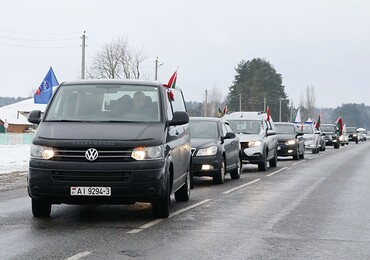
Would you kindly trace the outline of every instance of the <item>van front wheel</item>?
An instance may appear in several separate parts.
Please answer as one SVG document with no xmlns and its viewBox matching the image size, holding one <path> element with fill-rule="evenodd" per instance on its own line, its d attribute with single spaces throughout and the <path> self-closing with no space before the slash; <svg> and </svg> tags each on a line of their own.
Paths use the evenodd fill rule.
<svg viewBox="0 0 370 260">
<path fill-rule="evenodd" d="M 45 218 L 50 216 L 51 210 L 51 203 L 46 202 L 42 201 L 37 201 L 39 200 L 32 199 L 31 203 L 32 207 L 32 212 L 35 218 L 36 217 Z"/>
</svg>

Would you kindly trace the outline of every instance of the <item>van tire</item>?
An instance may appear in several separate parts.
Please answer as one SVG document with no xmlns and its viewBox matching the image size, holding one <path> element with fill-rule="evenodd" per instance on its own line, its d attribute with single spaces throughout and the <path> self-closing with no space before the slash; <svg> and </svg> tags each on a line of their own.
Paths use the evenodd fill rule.
<svg viewBox="0 0 370 260">
<path fill-rule="evenodd" d="M 178 202 L 184 202 L 189 201 L 190 197 L 191 180 L 190 175 L 190 171 L 188 171 L 186 175 L 186 179 L 185 183 L 180 189 L 175 192 L 175 200 Z"/>
<path fill-rule="evenodd" d="M 164 193 L 161 198 L 151 203 L 152 205 L 152 212 L 153 218 L 167 218 L 169 217 L 170 205 L 170 185 L 169 170 L 167 165 L 166 172 L 163 178 L 166 178 L 166 182 L 164 186 Z"/>
<path fill-rule="evenodd" d="M 32 199 L 31 202 L 32 208 L 32 212 L 35 218 L 45 218 L 50 216 L 51 212 L 51 203 L 42 201 L 37 201 L 39 200 Z"/>
</svg>

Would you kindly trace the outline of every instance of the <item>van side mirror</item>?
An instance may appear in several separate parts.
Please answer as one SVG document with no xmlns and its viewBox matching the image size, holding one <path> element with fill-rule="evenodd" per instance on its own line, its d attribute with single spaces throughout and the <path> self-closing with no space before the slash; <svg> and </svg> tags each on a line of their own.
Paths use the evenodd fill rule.
<svg viewBox="0 0 370 260">
<path fill-rule="evenodd" d="M 29 122 L 35 124 L 39 124 L 41 121 L 41 111 L 39 110 L 32 110 L 29 114 L 27 119 L 28 119 Z"/>
<path fill-rule="evenodd" d="M 181 111 L 177 111 L 173 113 L 173 118 L 169 123 L 169 125 L 172 126 L 181 125 L 189 123 L 189 117 L 187 113 L 188 112 Z"/>
</svg>

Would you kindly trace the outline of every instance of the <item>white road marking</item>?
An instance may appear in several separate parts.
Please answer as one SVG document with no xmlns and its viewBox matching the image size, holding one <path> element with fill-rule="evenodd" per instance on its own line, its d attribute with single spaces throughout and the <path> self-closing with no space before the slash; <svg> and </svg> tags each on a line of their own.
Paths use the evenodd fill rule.
<svg viewBox="0 0 370 260">
<path fill-rule="evenodd" d="M 83 252 L 82 252 L 68 258 L 65 260 L 77 260 L 82 258 L 91 254 L 91 252 L 87 251 Z"/>
<path fill-rule="evenodd" d="M 160 223 L 166 219 L 157 219 L 141 226 L 139 228 L 126 232 L 130 234 L 138 233 L 142 231 Z M 211 199 L 207 199 L 197 203 L 189 206 L 174 212 L 173 213 L 169 215 L 169 218 L 173 217 L 184 212 L 196 207 L 197 207 L 210 201 L 211 201 Z"/>
<path fill-rule="evenodd" d="M 239 186 L 231 189 L 224 192 L 223 193 L 223 194 L 227 194 L 239 189 L 254 183 L 259 181 L 262 179 L 257 179 L 252 181 Z"/>
<path fill-rule="evenodd" d="M 310 160 L 318 157 L 318 155 L 314 156 L 307 159 Z"/>
<path fill-rule="evenodd" d="M 283 168 L 271 173 L 265 176 L 269 177 L 274 175 L 286 169 L 287 169 L 287 167 L 283 167 Z"/>
<path fill-rule="evenodd" d="M 303 160 L 296 162 L 291 165 L 297 165 L 297 164 L 305 162 L 307 160 Z"/>
</svg>

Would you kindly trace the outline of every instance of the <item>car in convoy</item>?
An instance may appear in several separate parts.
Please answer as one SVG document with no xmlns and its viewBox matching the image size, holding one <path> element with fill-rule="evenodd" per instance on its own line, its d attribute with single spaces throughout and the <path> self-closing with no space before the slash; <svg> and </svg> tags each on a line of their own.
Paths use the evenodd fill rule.
<svg viewBox="0 0 370 260">
<path fill-rule="evenodd" d="M 275 130 L 274 123 L 271 117 L 264 112 L 248 112 L 242 111 L 240 112 L 234 112 L 224 116 L 225 120 L 227 120 L 234 131 L 240 139 L 241 147 L 241 153 L 242 163 L 257 164 L 259 171 L 267 171 L 267 162 L 269 162 L 270 167 L 277 167 L 277 149 L 278 143 Z"/>
<path fill-rule="evenodd" d="M 326 144 L 325 135 L 322 131 L 321 128 L 315 130 L 320 132 L 320 136 L 319 149 L 321 151 L 325 151 L 326 149 Z"/>
<path fill-rule="evenodd" d="M 348 135 L 349 141 L 354 142 L 357 144 L 359 140 L 358 137 L 357 128 L 355 127 L 346 127 L 346 131 Z"/>
<path fill-rule="evenodd" d="M 305 148 L 303 134 L 303 132 L 300 132 L 297 128 L 294 123 L 284 122 L 275 122 L 275 126 L 276 134 L 278 142 L 277 155 L 280 156 L 292 156 L 294 160 L 302 159 L 304 158 Z"/>
<path fill-rule="evenodd" d="M 321 124 L 321 129 L 325 135 L 326 145 L 333 146 L 334 146 L 335 149 L 339 149 L 340 145 L 340 132 L 338 127 L 334 124 Z M 347 130 L 348 132 L 348 127 Z"/>
<path fill-rule="evenodd" d="M 310 151 L 315 154 L 320 152 L 320 146 L 321 134 L 319 130 L 317 130 L 313 124 L 305 124 L 301 125 L 297 125 L 297 128 L 301 128 L 302 129 L 305 147 L 305 151 L 306 150 Z"/>
<path fill-rule="evenodd" d="M 233 131 L 228 122 L 221 118 L 201 117 L 190 117 L 189 127 L 190 127 L 192 151 L 192 166 L 191 168 L 192 176 L 209 176 L 213 178 L 214 183 L 219 184 L 224 183 L 226 173 L 230 173 L 231 179 L 239 179 L 241 174 L 242 168 L 240 153 L 240 143 L 238 138 Z"/>
<path fill-rule="evenodd" d="M 32 212 L 35 217 L 49 217 L 52 204 L 132 204 L 136 202 L 148 202 L 152 204 L 154 218 L 165 218 L 169 216 L 170 206 L 170 196 L 174 194 L 176 201 L 188 201 L 190 194 L 190 166 L 191 154 L 190 131 L 188 125 L 189 119 L 181 89 L 168 89 L 157 82 L 134 80 L 82 80 L 62 83 L 55 92 L 43 116 L 39 110 L 31 111 L 28 118 L 30 122 L 38 125 L 31 147 L 28 176 L 28 193 L 31 198 Z"/>
<path fill-rule="evenodd" d="M 359 127 L 361 128 L 359 128 L 356 130 L 358 134 L 359 141 L 366 141 L 367 139 L 367 133 L 365 128 Z"/>
</svg>

